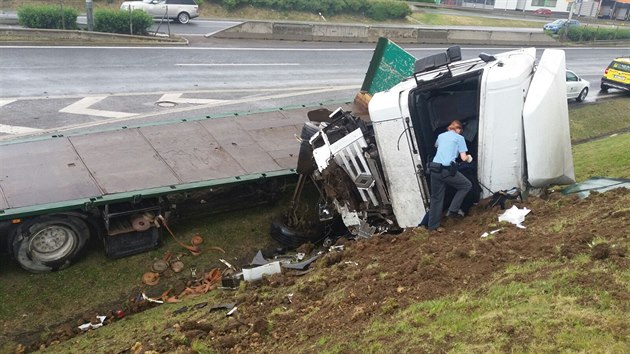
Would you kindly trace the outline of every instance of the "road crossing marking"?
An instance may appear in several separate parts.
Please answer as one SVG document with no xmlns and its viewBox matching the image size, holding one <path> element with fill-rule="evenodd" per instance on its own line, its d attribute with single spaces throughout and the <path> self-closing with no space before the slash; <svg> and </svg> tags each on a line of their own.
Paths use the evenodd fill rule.
<svg viewBox="0 0 630 354">
<path fill-rule="evenodd" d="M 182 98 L 180 93 L 171 93 L 169 94 L 163 94 L 161 98 L 160 98 L 158 102 L 163 101 L 178 103 L 201 104 L 217 104 L 225 102 L 225 100 L 208 99 L 192 98 Z"/>
<path fill-rule="evenodd" d="M 92 97 L 86 97 L 60 110 L 59 112 L 66 113 L 75 114 L 96 116 L 108 118 L 124 118 L 133 117 L 139 114 L 133 113 L 119 112 L 115 111 L 99 110 L 90 108 L 90 106 L 99 102 L 103 100 L 109 96 L 94 96 Z"/>
<path fill-rule="evenodd" d="M 18 100 L 13 99 L 0 99 L 0 107 L 7 105 Z"/>
<path fill-rule="evenodd" d="M 17 126 L 8 125 L 0 124 L 0 133 L 15 135 L 16 134 L 25 134 L 38 132 L 42 130 L 42 129 L 33 128 Z"/>
</svg>

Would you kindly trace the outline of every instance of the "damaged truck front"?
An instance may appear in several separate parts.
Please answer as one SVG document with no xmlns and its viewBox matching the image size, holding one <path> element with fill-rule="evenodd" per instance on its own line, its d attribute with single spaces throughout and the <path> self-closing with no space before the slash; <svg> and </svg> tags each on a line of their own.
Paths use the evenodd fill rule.
<svg viewBox="0 0 630 354">
<path fill-rule="evenodd" d="M 480 200 L 498 191 L 515 188 L 526 193 L 554 184 L 568 184 L 574 181 L 565 80 L 565 56 L 562 50 L 546 49 L 537 62 L 535 48 L 528 48 L 492 55 L 482 53 L 476 59 L 462 60 L 459 47 L 451 47 L 445 52 L 417 60 L 411 76 L 387 90 L 374 94 L 369 101 L 369 117 L 358 118 L 351 112 L 338 109 L 322 122 L 307 121 L 302 132 L 303 139 L 298 172 L 309 175 L 322 193 L 319 209 L 320 220 L 329 220 L 336 214 L 353 237 L 369 237 L 378 233 L 419 226 L 429 208 L 430 181 L 424 168 L 432 159 L 436 137 L 456 118 L 464 124 L 463 134 L 474 163 L 460 165 L 460 171 L 474 183 L 463 205 L 465 212 Z"/>
</svg>

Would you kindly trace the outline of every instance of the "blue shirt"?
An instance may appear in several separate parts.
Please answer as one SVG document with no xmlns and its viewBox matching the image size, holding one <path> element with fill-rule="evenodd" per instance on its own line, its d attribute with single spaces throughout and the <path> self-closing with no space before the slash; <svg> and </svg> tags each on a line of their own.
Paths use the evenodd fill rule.
<svg viewBox="0 0 630 354">
<path fill-rule="evenodd" d="M 438 148 L 435 156 L 433 162 L 439 163 L 445 166 L 449 166 L 457 157 L 462 152 L 467 152 L 467 147 L 464 137 L 453 131 L 446 131 L 438 136 L 435 145 Z"/>
</svg>

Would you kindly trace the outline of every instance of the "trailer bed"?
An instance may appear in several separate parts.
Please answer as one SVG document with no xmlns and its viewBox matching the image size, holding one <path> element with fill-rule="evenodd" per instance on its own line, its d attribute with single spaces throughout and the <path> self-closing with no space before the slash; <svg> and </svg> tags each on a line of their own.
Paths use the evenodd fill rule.
<svg viewBox="0 0 630 354">
<path fill-rule="evenodd" d="M 0 220 L 33 215 L 46 211 L 65 210 L 171 193 L 250 180 L 294 174 L 299 150 L 299 136 L 308 111 L 324 108 L 333 111 L 339 107 L 349 111 L 356 108 L 351 102 L 305 107 L 222 117 L 210 117 L 160 124 L 131 127 L 79 135 L 50 137 L 45 139 L 0 144 Z"/>
</svg>

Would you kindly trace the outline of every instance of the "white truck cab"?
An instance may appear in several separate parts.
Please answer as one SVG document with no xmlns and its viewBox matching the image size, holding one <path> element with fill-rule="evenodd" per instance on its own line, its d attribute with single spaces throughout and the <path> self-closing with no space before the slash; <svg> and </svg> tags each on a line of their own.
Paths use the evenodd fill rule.
<svg viewBox="0 0 630 354">
<path fill-rule="evenodd" d="M 423 170 L 435 152 L 434 144 L 438 135 L 443 132 L 452 120 L 459 119 L 464 125 L 463 135 L 474 161 L 471 165 L 463 164 L 460 170 L 474 183 L 469 200 L 475 203 L 497 191 L 515 188 L 524 190 L 574 182 L 565 81 L 565 56 L 562 50 L 546 49 L 537 63 L 535 48 L 520 49 L 495 55 L 481 54 L 478 58 L 462 61 L 459 47 L 453 47 L 442 53 L 416 61 L 414 74 L 388 90 L 374 94 L 369 103 L 370 122 L 364 126 L 349 123 L 351 114 L 337 111 L 332 114 L 333 122 L 326 125 L 311 138 L 314 159 L 317 166 L 316 177 L 326 176 L 328 168 L 342 168 L 354 184 L 356 201 L 341 199 L 342 193 L 332 193 L 332 203 L 351 233 L 365 235 L 393 227 L 405 228 L 418 226 L 429 209 L 429 181 Z M 341 134 L 335 127 L 345 126 L 346 134 Z"/>
</svg>

